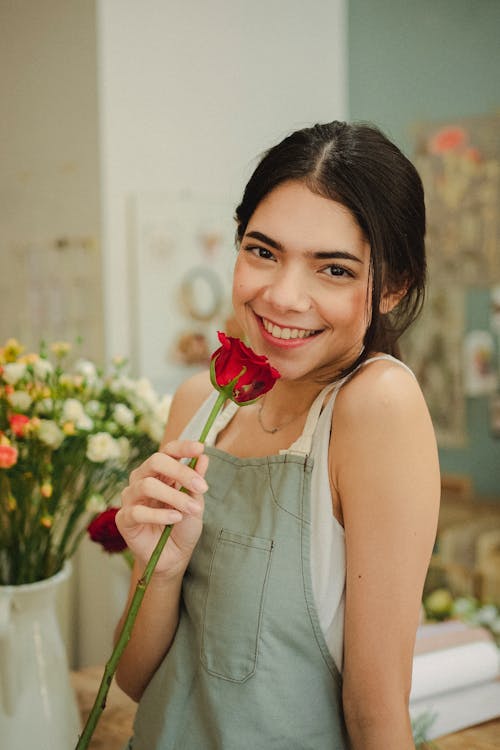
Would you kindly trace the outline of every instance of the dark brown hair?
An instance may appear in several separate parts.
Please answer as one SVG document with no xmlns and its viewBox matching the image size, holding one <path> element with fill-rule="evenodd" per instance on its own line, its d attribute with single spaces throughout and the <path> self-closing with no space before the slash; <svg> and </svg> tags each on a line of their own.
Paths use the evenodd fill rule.
<svg viewBox="0 0 500 750">
<path fill-rule="evenodd" d="M 425 238 L 425 207 L 422 183 L 414 166 L 397 147 L 376 127 L 370 124 L 335 121 L 296 131 L 265 153 L 248 182 L 241 203 L 236 209 L 237 241 L 241 241 L 251 216 L 261 201 L 278 185 L 293 180 L 303 182 L 312 192 L 342 204 L 352 212 L 370 246 L 370 274 L 372 286 L 372 300 L 368 327 L 365 333 L 363 353 L 345 372 L 350 371 L 366 358 L 370 351 L 382 351 L 399 356 L 397 341 L 400 336 L 416 318 L 423 304 L 426 277 Z M 381 297 L 385 289 L 394 292 L 405 291 L 398 305 L 386 315 L 380 312 Z"/>
</svg>

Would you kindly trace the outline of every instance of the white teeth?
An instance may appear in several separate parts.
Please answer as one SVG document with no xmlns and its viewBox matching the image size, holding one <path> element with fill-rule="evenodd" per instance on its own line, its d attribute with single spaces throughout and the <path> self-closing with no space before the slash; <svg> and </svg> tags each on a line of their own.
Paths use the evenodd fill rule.
<svg viewBox="0 0 500 750">
<path fill-rule="evenodd" d="M 282 328 L 277 325 L 272 323 L 263 317 L 262 319 L 263 324 L 266 331 L 276 338 L 284 339 L 289 340 L 287 339 L 306 338 L 312 336 L 315 332 L 314 330 L 310 330 L 291 328 L 286 327 Z"/>
</svg>

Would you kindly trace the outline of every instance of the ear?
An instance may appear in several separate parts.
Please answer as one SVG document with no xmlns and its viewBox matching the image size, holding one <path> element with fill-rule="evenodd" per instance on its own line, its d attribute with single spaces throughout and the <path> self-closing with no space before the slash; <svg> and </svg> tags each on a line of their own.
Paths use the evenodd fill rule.
<svg viewBox="0 0 500 750">
<path fill-rule="evenodd" d="M 393 290 L 385 289 L 381 297 L 380 301 L 380 305 L 379 309 L 381 314 L 387 314 L 393 310 L 405 296 L 407 291 L 407 287 L 405 286 L 395 291 Z"/>
</svg>

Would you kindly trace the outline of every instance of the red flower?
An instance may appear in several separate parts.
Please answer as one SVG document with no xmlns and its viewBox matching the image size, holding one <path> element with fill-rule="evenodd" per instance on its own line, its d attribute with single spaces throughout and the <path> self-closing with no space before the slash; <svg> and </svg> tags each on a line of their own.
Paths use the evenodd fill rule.
<svg viewBox="0 0 500 750">
<path fill-rule="evenodd" d="M 213 353 L 211 360 L 211 377 L 212 383 L 217 390 L 226 393 L 229 398 L 239 404 L 244 404 L 256 399 L 271 389 L 276 381 L 280 376 L 279 372 L 269 364 L 267 357 L 256 354 L 239 339 L 227 336 L 222 332 L 217 333 L 222 346 Z"/>
<path fill-rule="evenodd" d="M 0 469 L 8 469 L 15 465 L 17 461 L 18 455 L 17 449 L 10 445 L 0 445 Z"/>
<path fill-rule="evenodd" d="M 91 539 L 101 545 L 106 552 L 110 553 L 121 552 L 127 548 L 127 544 L 116 526 L 115 517 L 119 509 L 114 507 L 107 509 L 93 519 L 87 529 Z"/>
<path fill-rule="evenodd" d="M 9 417 L 9 421 L 10 427 L 13 433 L 18 437 L 23 437 L 26 433 L 26 426 L 29 424 L 30 420 L 26 415 L 15 413 Z"/>
</svg>

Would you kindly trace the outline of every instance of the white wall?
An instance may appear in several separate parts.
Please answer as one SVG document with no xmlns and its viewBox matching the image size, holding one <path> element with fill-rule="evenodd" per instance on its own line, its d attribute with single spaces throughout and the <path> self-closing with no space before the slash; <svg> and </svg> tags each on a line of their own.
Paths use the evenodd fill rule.
<svg viewBox="0 0 500 750">
<path fill-rule="evenodd" d="M 85 354 L 102 358 L 101 313 L 101 263 L 99 251 L 99 182 L 98 149 L 96 29 L 94 2 L 58 0 L 17 0 L 13 2 L 0 2 L 0 321 L 0 345 L 9 337 L 19 337 L 26 346 L 38 349 L 40 339 L 83 337 Z M 69 310 L 59 310 L 58 300 L 67 298 L 67 288 L 78 282 L 80 238 L 90 245 L 82 275 L 91 280 L 86 295 L 86 309 L 80 320 L 70 321 Z M 56 244 L 63 237 L 68 247 L 55 251 Z M 52 255 L 57 254 L 61 260 L 56 268 L 52 267 Z M 36 290 L 27 287 L 37 282 Z"/>
<path fill-rule="evenodd" d="M 293 129 L 319 121 L 347 116 L 346 43 L 346 0 L 214 0 L 210 3 L 203 0 L 98 0 L 100 116 L 105 304 L 105 335 L 108 354 L 131 355 L 131 281 L 128 267 L 127 202 L 133 194 L 149 191 L 177 192 L 187 189 L 219 197 L 235 206 L 257 155 Z"/>
</svg>

